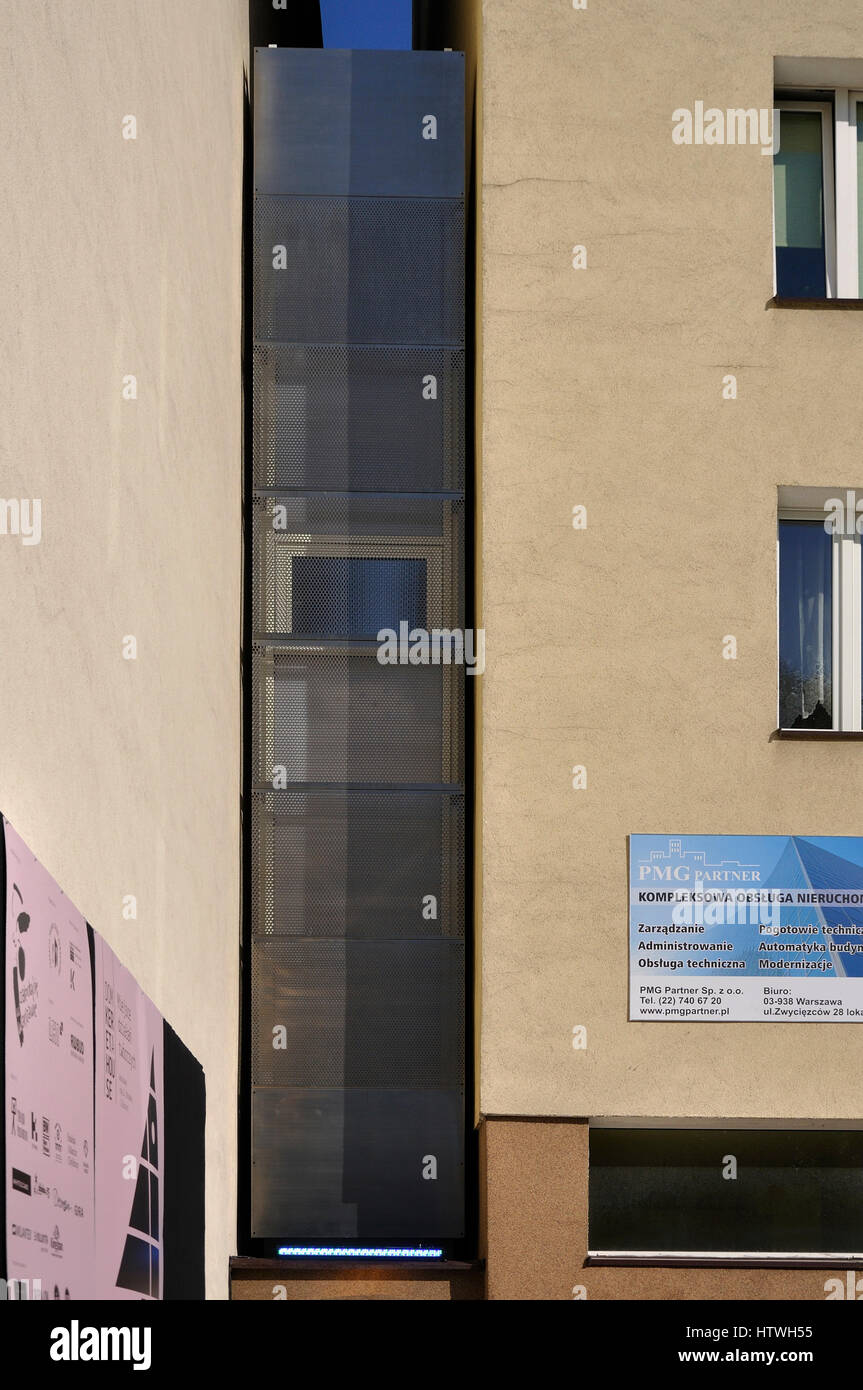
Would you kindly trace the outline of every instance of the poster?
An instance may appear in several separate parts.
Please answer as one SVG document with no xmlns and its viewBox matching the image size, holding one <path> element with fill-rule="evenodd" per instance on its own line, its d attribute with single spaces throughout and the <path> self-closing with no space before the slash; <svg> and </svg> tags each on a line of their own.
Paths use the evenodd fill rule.
<svg viewBox="0 0 863 1390">
<path fill-rule="evenodd" d="M 164 1158 L 163 1131 L 164 1101 L 163 1018 L 105 941 L 95 936 L 95 986 L 96 1092 L 95 1109 L 97 1206 L 95 1228 L 94 1296 L 105 1299 L 160 1298 L 162 1293 Z"/>
<path fill-rule="evenodd" d="M 6 1219 L 7 1279 L 30 1281 L 31 1298 L 41 1289 L 41 1298 L 76 1299 L 89 1297 L 93 1247 L 94 1165 L 92 976 L 86 922 L 10 825 L 4 820 L 6 862 L 5 971 Z"/>
<path fill-rule="evenodd" d="M 863 1023 L 863 837 L 631 835 L 630 840 L 630 1020 L 733 1022 L 737 1021 Z"/>
</svg>

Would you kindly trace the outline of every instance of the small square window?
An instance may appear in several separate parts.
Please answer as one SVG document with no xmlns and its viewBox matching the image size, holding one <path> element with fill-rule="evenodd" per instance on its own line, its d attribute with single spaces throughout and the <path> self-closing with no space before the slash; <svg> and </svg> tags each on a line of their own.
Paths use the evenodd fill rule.
<svg viewBox="0 0 863 1390">
<path fill-rule="evenodd" d="M 292 592 L 293 614 L 292 630 L 295 635 L 352 638 L 372 638 L 383 628 L 399 632 L 400 623 L 406 622 L 410 629 L 426 627 L 427 562 L 423 559 L 343 556 L 299 555 L 292 559 Z"/>
</svg>

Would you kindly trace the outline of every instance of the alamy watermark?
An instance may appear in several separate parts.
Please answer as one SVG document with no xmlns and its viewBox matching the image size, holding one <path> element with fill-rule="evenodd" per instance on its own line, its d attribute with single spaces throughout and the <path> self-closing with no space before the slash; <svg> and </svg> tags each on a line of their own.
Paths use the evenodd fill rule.
<svg viewBox="0 0 863 1390">
<path fill-rule="evenodd" d="M 672 113 L 672 141 L 679 145 L 739 145 L 760 146 L 763 155 L 776 155 L 780 146 L 780 111 L 775 109 L 705 107 L 704 101 L 696 101 L 693 109 L 679 108 Z"/>
<path fill-rule="evenodd" d="M 41 1278 L 9 1279 L 0 1278 L 0 1301 L 40 1301 L 42 1297 L 42 1283 Z"/>
<path fill-rule="evenodd" d="M 54 1361 L 92 1361 L 131 1362 L 134 1371 L 148 1370 L 152 1364 L 151 1347 L 151 1328 L 138 1326 L 128 1327 L 81 1326 L 79 1320 L 73 1319 L 69 1327 L 60 1326 L 52 1329 L 49 1356 Z"/>
<path fill-rule="evenodd" d="M 0 536 L 10 535 L 20 537 L 22 545 L 29 546 L 38 545 L 41 540 L 42 532 L 41 499 L 14 498 L 10 499 L 0 499 Z"/>
<path fill-rule="evenodd" d="M 385 628 L 377 632 L 378 643 L 377 660 L 383 665 L 465 665 L 467 675 L 477 676 L 483 674 L 485 667 L 485 629 L 412 629 L 406 620 L 399 622 L 399 629 Z"/>
<path fill-rule="evenodd" d="M 764 935 L 778 935 L 781 929 L 781 894 L 778 890 L 760 889 L 748 890 L 713 888 L 696 877 L 693 891 L 680 890 L 676 893 L 677 901 L 671 912 L 672 924 L 683 926 L 760 926 Z"/>
<path fill-rule="evenodd" d="M 824 529 L 830 535 L 841 535 L 852 537 L 856 534 L 863 535 L 863 496 L 858 500 L 853 490 L 846 490 L 844 498 L 838 497 L 828 498 L 824 503 L 825 518 Z"/>
</svg>

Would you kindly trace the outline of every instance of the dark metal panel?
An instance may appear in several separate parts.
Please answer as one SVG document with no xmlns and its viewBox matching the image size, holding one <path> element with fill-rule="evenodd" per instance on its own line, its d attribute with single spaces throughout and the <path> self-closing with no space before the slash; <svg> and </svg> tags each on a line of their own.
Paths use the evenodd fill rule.
<svg viewBox="0 0 863 1390">
<path fill-rule="evenodd" d="M 255 55 L 254 90 L 254 178 L 256 194 L 346 194 L 350 192 L 352 51 L 330 50 L 315 54 L 291 49 L 259 50 Z"/>
<path fill-rule="evenodd" d="M 253 1094 L 252 1236 L 296 1242 L 347 1239 L 433 1241 L 456 1239 L 463 1234 L 464 1176 L 464 1098 L 461 1089 L 431 1091 L 288 1088 L 255 1088 Z M 435 1159 L 436 1178 L 422 1176 L 430 1170 L 429 1159 Z"/>
<path fill-rule="evenodd" d="M 465 411 L 464 352 L 438 348 L 342 347 L 260 346 L 255 350 L 253 382 L 255 483 L 258 487 L 409 491 L 460 490 L 463 486 Z"/>
<path fill-rule="evenodd" d="M 351 104 L 351 194 L 373 194 L 393 196 L 417 194 L 430 198 L 463 198 L 464 190 L 465 62 L 463 53 L 423 53 L 395 54 L 364 51 L 354 53 Z"/>
<path fill-rule="evenodd" d="M 264 649 L 257 646 L 254 655 L 254 678 L 258 701 L 254 751 L 258 782 L 277 787 L 281 778 L 287 783 L 343 783 L 409 785 L 449 784 L 461 781 L 460 745 L 453 735 L 458 728 L 462 701 L 463 668 L 453 666 L 381 665 L 375 648 Z"/>
<path fill-rule="evenodd" d="M 280 49 L 258 51 L 255 63 L 255 186 L 257 195 L 272 194 L 459 197 L 463 196 L 465 67 L 463 54 L 325 50 L 318 53 Z"/>
<path fill-rule="evenodd" d="M 252 617 L 252 692 L 251 933 L 248 943 L 252 1100 L 252 1235 L 271 1239 L 433 1241 L 459 1238 L 464 1228 L 465 925 L 463 755 L 464 667 L 379 663 L 375 635 L 379 626 L 460 629 L 464 623 L 465 300 L 463 174 L 463 59 L 453 54 L 297 53 L 281 51 L 256 54 L 256 192 L 253 243 L 253 378 Z M 422 140 L 425 116 L 435 116 L 437 140 Z M 274 1026 L 285 1026 L 287 1047 L 272 1048 Z"/>
<path fill-rule="evenodd" d="M 252 940 L 252 1084 L 271 1085 L 422 1088 L 459 1086 L 464 1066 L 463 1006 L 464 974 L 463 942 L 452 940 L 300 940 L 283 937 Z"/>
<path fill-rule="evenodd" d="M 406 497 L 398 494 L 382 497 L 355 494 L 347 496 L 319 496 L 312 493 L 287 495 L 257 501 L 259 523 L 278 536 L 315 539 L 331 536 L 354 537 L 374 537 L 404 541 L 412 537 L 424 540 L 441 539 L 452 527 L 453 503 L 432 497 Z"/>
<path fill-rule="evenodd" d="M 345 1094 L 341 1087 L 327 1090 L 252 1088 L 252 1236 L 276 1239 L 322 1241 L 355 1238 L 360 1230 L 357 1203 L 343 1199 L 344 1158 Z"/>
<path fill-rule="evenodd" d="M 254 254 L 254 332 L 256 340 L 292 343 L 429 344 L 464 345 L 464 209 L 462 200 L 357 198 L 258 197 L 255 203 Z"/>
<path fill-rule="evenodd" d="M 253 880 L 252 932 L 262 936 L 358 938 L 463 938 L 464 930 L 464 801 L 461 796 L 423 792 L 285 792 L 255 793 L 252 799 Z M 434 898 L 433 916 L 427 900 Z"/>
</svg>

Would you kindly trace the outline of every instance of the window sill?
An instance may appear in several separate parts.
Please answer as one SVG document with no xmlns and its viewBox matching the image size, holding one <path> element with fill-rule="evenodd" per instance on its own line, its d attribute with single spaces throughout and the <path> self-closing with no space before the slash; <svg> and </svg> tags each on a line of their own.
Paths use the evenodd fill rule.
<svg viewBox="0 0 863 1390">
<path fill-rule="evenodd" d="M 825 309 L 829 310 L 844 309 L 859 310 L 863 309 L 863 298 L 807 298 L 799 299 L 774 296 L 767 301 L 766 308 L 814 310 Z"/>
<path fill-rule="evenodd" d="M 863 730 L 830 730 L 808 729 L 778 728 L 771 735 L 771 740 L 856 741 L 863 741 Z"/>
</svg>

